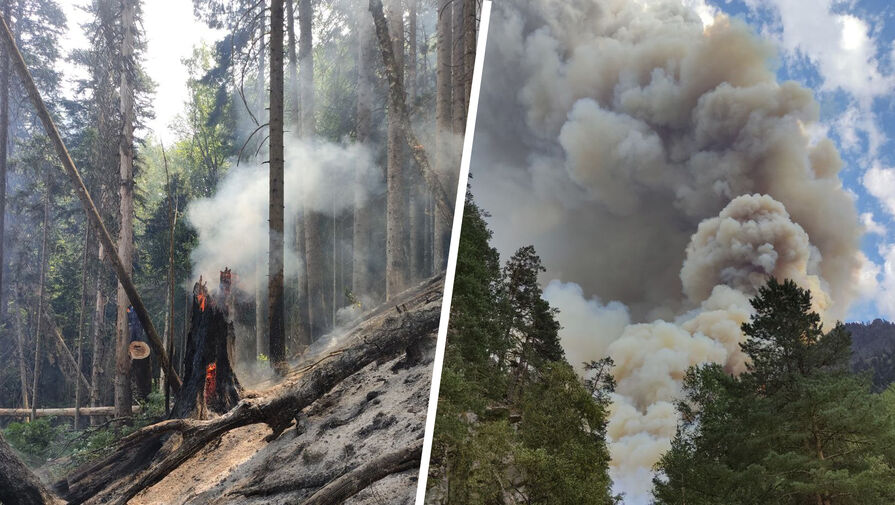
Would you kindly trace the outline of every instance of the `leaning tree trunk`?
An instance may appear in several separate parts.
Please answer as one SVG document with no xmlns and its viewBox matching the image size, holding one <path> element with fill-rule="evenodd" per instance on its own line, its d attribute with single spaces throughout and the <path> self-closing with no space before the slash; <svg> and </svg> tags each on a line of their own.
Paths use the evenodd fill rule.
<svg viewBox="0 0 895 505">
<path fill-rule="evenodd" d="M 12 505 L 41 505 L 60 504 L 64 503 L 42 484 L 38 477 L 32 473 L 3 438 L 2 431 L 0 431 L 0 503 Z"/>
<path fill-rule="evenodd" d="M 172 409 L 171 418 L 185 418 L 206 419 L 209 411 L 219 414 L 227 412 L 239 401 L 242 389 L 233 369 L 234 359 L 235 333 L 228 309 L 229 289 L 229 270 L 222 273 L 221 286 L 213 297 L 200 281 L 194 285 L 190 328 L 184 352 L 184 367 L 183 384 Z"/>
<path fill-rule="evenodd" d="M 398 111 L 405 99 L 402 93 L 390 93 L 388 116 L 387 167 L 386 179 L 387 183 L 386 244 L 386 301 L 405 290 L 409 283 L 409 267 L 407 249 L 407 231 L 405 193 L 403 143 L 403 119 Z M 403 86 L 404 36 L 403 13 L 401 1 L 391 1 L 387 14 L 394 58 L 395 78 L 400 86 Z"/>
</svg>

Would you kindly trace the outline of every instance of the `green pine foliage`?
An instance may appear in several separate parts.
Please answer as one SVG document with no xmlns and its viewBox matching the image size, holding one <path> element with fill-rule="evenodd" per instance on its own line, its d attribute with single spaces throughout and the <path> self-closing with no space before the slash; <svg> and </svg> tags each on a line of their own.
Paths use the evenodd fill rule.
<svg viewBox="0 0 895 505">
<path fill-rule="evenodd" d="M 521 247 L 502 268 L 497 250 L 490 246 L 491 233 L 485 221 L 486 215 L 468 194 L 463 219 L 446 354 L 439 399 L 428 500 L 433 503 L 460 504 L 525 503 L 538 504 L 607 504 L 616 502 L 610 492 L 605 427 L 611 380 L 585 383 L 566 361 L 559 341 L 556 311 L 543 299 L 537 276 L 544 270 L 533 246 Z"/>
<path fill-rule="evenodd" d="M 739 377 L 732 377 L 716 364 L 692 368 L 685 379 L 685 395 L 679 405 L 682 420 L 671 448 L 657 466 L 654 494 L 656 504 L 791 504 L 846 505 L 891 504 L 895 498 L 895 427 L 892 416 L 892 392 L 882 395 L 872 394 L 868 376 L 849 373 L 850 336 L 841 324 L 824 334 L 817 314 L 811 311 L 810 293 L 787 280 L 781 283 L 772 278 L 752 301 L 756 314 L 743 328 L 749 339 L 742 347 L 752 360 L 748 371 Z"/>
</svg>

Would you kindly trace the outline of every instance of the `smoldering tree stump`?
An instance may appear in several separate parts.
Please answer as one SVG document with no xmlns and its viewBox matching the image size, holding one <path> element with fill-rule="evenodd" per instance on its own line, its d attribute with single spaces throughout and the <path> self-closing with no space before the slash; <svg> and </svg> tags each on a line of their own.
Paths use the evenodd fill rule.
<svg viewBox="0 0 895 505">
<path fill-rule="evenodd" d="M 220 415 L 233 408 L 240 400 L 242 389 L 233 369 L 235 340 L 234 327 L 228 310 L 229 288 L 229 269 L 222 272 L 222 284 L 214 295 L 209 294 L 201 279 L 194 287 L 190 329 L 188 334 L 184 355 L 184 368 L 183 385 L 176 399 L 170 418 L 186 418 L 207 419 L 210 411 Z"/>
</svg>

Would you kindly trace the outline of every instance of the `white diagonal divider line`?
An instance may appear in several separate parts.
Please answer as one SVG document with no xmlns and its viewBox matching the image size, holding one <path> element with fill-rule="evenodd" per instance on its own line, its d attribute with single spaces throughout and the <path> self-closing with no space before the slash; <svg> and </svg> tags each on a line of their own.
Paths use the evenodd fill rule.
<svg viewBox="0 0 895 505">
<path fill-rule="evenodd" d="M 446 344 L 446 335 L 448 326 L 459 243 L 475 128 L 490 17 L 492 1 L 484 1 L 482 7 L 471 92 L 460 168 L 447 267 L 445 277 L 443 299 L 432 376 L 424 439 L 415 505 L 423 505 L 426 491 L 429 464 L 431 455 L 438 398 Z"/>
</svg>

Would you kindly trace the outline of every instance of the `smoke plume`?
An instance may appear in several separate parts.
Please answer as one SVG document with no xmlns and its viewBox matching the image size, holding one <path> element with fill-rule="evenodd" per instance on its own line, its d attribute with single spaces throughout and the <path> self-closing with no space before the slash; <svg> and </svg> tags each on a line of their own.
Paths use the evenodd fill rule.
<svg viewBox="0 0 895 505">
<path fill-rule="evenodd" d="M 615 491 L 626 493 L 625 504 L 648 502 L 653 465 L 668 447 L 678 422 L 675 405 L 687 367 L 709 362 L 722 363 L 731 374 L 746 368 L 740 325 L 750 317 L 749 299 L 769 276 L 792 279 L 812 293 L 816 307 L 827 324 L 843 317 L 856 295 L 865 258 L 858 252 L 862 229 L 853 200 L 837 176 L 843 164 L 832 141 L 809 134 L 818 131 L 819 107 L 809 90 L 794 82 L 777 82 L 774 70 L 775 50 L 740 21 L 719 15 L 705 25 L 696 11 L 673 0 L 543 0 L 536 2 L 499 2 L 492 15 L 472 169 L 474 191 L 481 205 L 492 213 L 491 224 L 498 249 L 505 255 L 522 244 L 534 243 L 547 267 L 545 297 L 560 310 L 561 341 L 572 364 L 612 356 L 617 384 L 608 429 Z"/>
<path fill-rule="evenodd" d="M 257 274 L 267 275 L 269 196 L 269 169 L 267 164 L 259 165 L 241 165 L 232 169 L 220 184 L 214 196 L 197 200 L 189 205 L 185 215 L 198 234 L 198 244 L 192 253 L 193 278 L 215 279 L 219 270 L 229 266 L 238 275 L 240 288 L 250 293 L 254 293 Z M 284 270 L 287 278 L 296 276 L 300 259 L 294 253 L 296 218 L 303 209 L 311 210 L 333 217 L 354 206 L 357 193 L 361 204 L 367 196 L 381 192 L 383 184 L 381 170 L 375 165 L 367 148 L 360 144 L 339 144 L 295 138 L 286 142 L 284 178 L 285 196 L 285 233 L 286 253 Z"/>
</svg>

